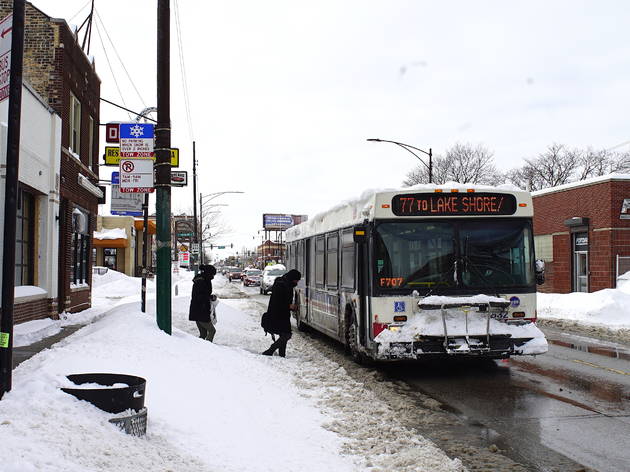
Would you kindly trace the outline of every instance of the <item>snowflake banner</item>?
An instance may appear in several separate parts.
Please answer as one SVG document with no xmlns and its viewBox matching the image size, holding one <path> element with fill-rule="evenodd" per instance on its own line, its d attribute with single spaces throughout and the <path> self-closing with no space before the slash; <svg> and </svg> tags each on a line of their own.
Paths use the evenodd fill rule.
<svg viewBox="0 0 630 472">
<path fill-rule="evenodd" d="M 120 157 L 154 157 L 154 125 L 143 123 L 120 123 Z"/>
</svg>

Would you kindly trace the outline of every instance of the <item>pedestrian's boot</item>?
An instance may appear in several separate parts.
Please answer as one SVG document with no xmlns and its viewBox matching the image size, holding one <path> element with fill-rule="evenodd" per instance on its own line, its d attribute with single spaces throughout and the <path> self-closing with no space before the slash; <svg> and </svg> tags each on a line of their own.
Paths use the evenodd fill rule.
<svg viewBox="0 0 630 472">
<path fill-rule="evenodd" d="M 275 349 L 270 348 L 263 352 L 262 351 L 262 355 L 271 356 L 272 356 L 275 350 Z"/>
<path fill-rule="evenodd" d="M 280 347 L 278 351 L 279 356 L 282 357 L 286 357 L 286 347 Z"/>
</svg>

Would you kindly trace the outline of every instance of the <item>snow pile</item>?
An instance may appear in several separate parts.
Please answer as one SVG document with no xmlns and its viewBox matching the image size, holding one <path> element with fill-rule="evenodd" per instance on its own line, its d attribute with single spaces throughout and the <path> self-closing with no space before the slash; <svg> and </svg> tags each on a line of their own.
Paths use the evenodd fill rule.
<svg viewBox="0 0 630 472">
<path fill-rule="evenodd" d="M 105 274 L 101 275 L 94 273 L 92 277 L 93 286 L 92 295 L 95 307 L 99 303 L 99 299 L 105 303 L 111 303 L 112 300 L 122 300 L 128 297 L 139 296 L 141 289 L 141 278 L 128 276 L 123 273 L 110 269 Z M 147 292 L 155 293 L 155 280 L 147 279 Z"/>
<path fill-rule="evenodd" d="M 125 228 L 112 228 L 108 229 L 104 228 L 100 231 L 94 231 L 94 239 L 102 240 L 123 239 L 127 239 L 127 234 Z"/>
<path fill-rule="evenodd" d="M 61 331 L 61 323 L 57 320 L 48 318 L 44 319 L 29 321 L 24 323 L 16 324 L 13 329 L 13 343 L 14 347 L 18 347 L 30 345 L 46 337 L 52 336 Z"/>
<path fill-rule="evenodd" d="M 461 461 L 450 459 L 434 445 L 397 421 L 402 412 L 389 407 L 359 380 L 355 380 L 298 334 L 290 341 L 287 358 L 260 356 L 271 340 L 263 335 L 259 323 L 261 304 L 244 296 L 238 287 L 217 276 L 213 284 L 220 299 L 215 344 L 199 339 L 195 324 L 187 320 L 192 272 L 174 276 L 181 295 L 173 297 L 173 328 L 171 337 L 156 328 L 154 301 L 148 301 L 148 314 L 139 313 L 137 300 L 106 310 L 91 309 L 97 316 L 92 323 L 15 368 L 12 389 L 0 403 L 0 453 L 3 458 L 2 472 L 35 471 L 60 472 L 137 470 L 174 471 L 332 471 L 463 472 Z M 147 380 L 145 405 L 149 412 L 146 438 L 129 437 L 107 421 L 113 416 L 62 392 L 59 387 L 71 385 L 65 375 L 92 372 L 109 372 L 142 376 Z M 129 280 L 114 272 L 100 288 Z M 376 375 L 370 369 L 364 375 Z"/>
<path fill-rule="evenodd" d="M 599 326 L 615 330 L 630 329 L 630 271 L 619 278 L 617 289 L 604 289 L 596 292 L 588 293 L 577 292 L 565 294 L 557 294 L 537 293 L 537 307 L 538 317 L 542 319 L 573 321 L 592 326 Z"/>
</svg>

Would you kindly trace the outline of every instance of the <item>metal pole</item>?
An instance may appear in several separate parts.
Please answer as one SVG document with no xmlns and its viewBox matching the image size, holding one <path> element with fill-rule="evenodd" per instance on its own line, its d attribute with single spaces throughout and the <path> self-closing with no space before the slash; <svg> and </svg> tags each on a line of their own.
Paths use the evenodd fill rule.
<svg viewBox="0 0 630 472">
<path fill-rule="evenodd" d="M 170 100 L 170 11 L 169 0 L 158 0 L 157 23 L 157 105 L 158 122 L 156 130 L 156 181 L 157 193 L 156 197 L 157 253 L 156 311 L 158 328 L 171 335 L 171 251 L 172 247 L 170 222 L 171 218 L 171 181 L 170 150 L 171 145 Z"/>
<path fill-rule="evenodd" d="M 149 198 L 149 194 L 145 192 L 143 207 L 143 235 L 142 258 L 142 277 L 141 300 L 141 311 L 146 314 L 146 282 L 148 273 L 147 268 L 148 237 L 148 216 Z"/>
<path fill-rule="evenodd" d="M 23 48 L 24 32 L 24 0 L 14 0 L 13 7 L 11 52 L 10 59 L 11 63 L 9 93 L 7 146 L 4 213 L 2 285 L 2 312 L 0 322 L 0 400 L 4 393 L 10 391 L 12 386 L 12 364 L 14 309 L 16 230 L 17 196 L 18 184 L 22 83 Z"/>
<path fill-rule="evenodd" d="M 199 241 L 200 259 L 202 264 L 205 263 L 205 257 L 203 249 L 203 212 L 202 199 L 202 195 L 200 192 L 199 199 L 199 234 L 198 232 Z"/>
<path fill-rule="evenodd" d="M 199 251 L 198 227 L 197 212 L 197 202 L 196 197 L 197 193 L 196 186 L 197 181 L 196 164 L 196 150 L 195 141 L 193 141 L 193 207 L 194 227 L 194 231 L 193 242 L 197 244 L 197 250 Z M 195 277 L 198 272 L 198 268 L 200 257 L 200 251 L 194 258 L 194 271 Z"/>
<path fill-rule="evenodd" d="M 432 173 L 432 150 L 433 149 L 429 148 L 429 154 L 428 152 L 429 160 L 429 169 L 428 167 L 429 175 L 429 183 L 431 183 L 433 182 Z"/>
</svg>

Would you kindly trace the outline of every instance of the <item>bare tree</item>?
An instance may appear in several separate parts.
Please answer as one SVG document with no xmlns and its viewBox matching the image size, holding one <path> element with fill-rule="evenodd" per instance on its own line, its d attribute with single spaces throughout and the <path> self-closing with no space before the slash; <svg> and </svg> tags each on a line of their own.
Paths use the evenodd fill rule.
<svg viewBox="0 0 630 472">
<path fill-rule="evenodd" d="M 590 147 L 584 150 L 580 149 L 568 149 L 563 145 L 554 143 L 536 158 L 525 159 L 525 163 L 522 167 L 513 169 L 506 174 L 507 178 L 517 186 L 533 191 L 556 186 L 572 182 L 616 172 L 630 172 L 630 153 L 619 153 L 606 150 L 595 150 Z"/>
<path fill-rule="evenodd" d="M 500 183 L 503 177 L 495 166 L 492 152 L 481 145 L 463 144 L 457 143 L 446 151 L 445 156 L 438 156 L 433 159 L 433 183 L 441 184 L 451 181 L 462 183 L 470 183 L 494 185 Z M 423 165 L 419 165 L 407 174 L 406 179 L 402 182 L 406 187 L 422 183 L 428 183 L 428 169 Z"/>
</svg>

